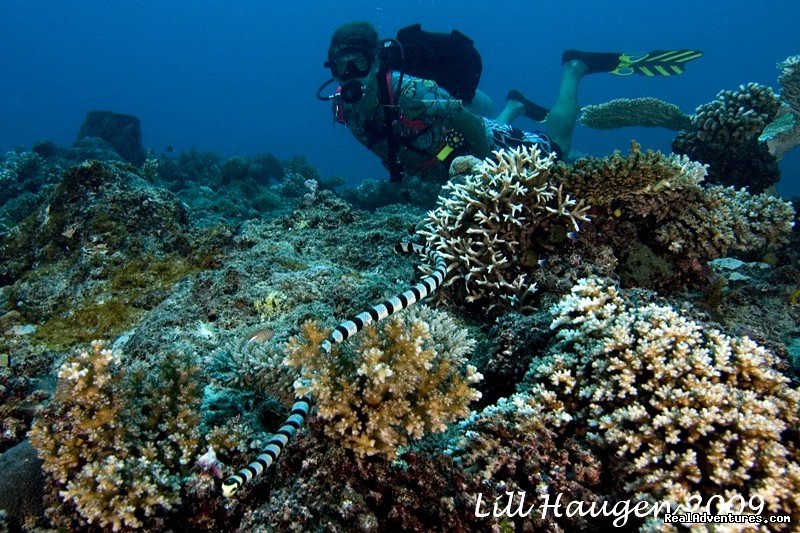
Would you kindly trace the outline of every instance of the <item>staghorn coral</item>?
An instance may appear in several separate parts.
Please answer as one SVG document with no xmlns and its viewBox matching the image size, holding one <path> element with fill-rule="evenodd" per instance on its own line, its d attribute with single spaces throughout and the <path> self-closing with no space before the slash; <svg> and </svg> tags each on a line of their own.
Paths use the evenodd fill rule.
<svg viewBox="0 0 800 533">
<path fill-rule="evenodd" d="M 36 420 L 29 435 L 31 443 L 37 449 L 49 478 L 50 519 L 55 525 L 69 529 L 84 528 L 90 523 L 114 531 L 131 528 L 156 527 L 162 513 L 179 505 L 181 484 L 199 450 L 199 405 L 201 385 L 198 380 L 198 369 L 185 357 L 163 360 L 152 366 L 139 365 L 128 371 L 121 370 L 117 357 L 100 342 L 93 342 L 91 351 L 69 356 L 59 371 L 59 382 L 51 403 Z"/>
<path fill-rule="evenodd" d="M 538 266 L 539 254 L 545 250 L 542 245 L 565 240 L 569 232 L 579 230 L 579 221 L 587 221 L 586 207 L 547 178 L 555 155 L 545 156 L 535 147 L 494 152 L 495 160 L 487 158 L 474 174 L 468 176 L 461 182 L 447 184 L 435 210 L 428 213 L 427 229 L 417 232 L 427 239 L 427 243 L 449 261 L 451 277 L 446 285 L 464 281 L 467 302 L 488 301 L 492 306 L 501 304 L 513 308 L 524 308 L 528 297 L 535 292 L 537 286 L 529 281 L 532 270 Z"/>
<path fill-rule="evenodd" d="M 583 279 L 552 310 L 558 341 L 542 359 L 532 365 L 526 380 L 532 384 L 529 392 L 516 399 L 534 405 L 558 431 L 581 438 L 615 455 L 614 472 L 621 479 L 624 493 L 646 500 L 685 503 L 696 494 L 706 503 L 712 495 L 762 497 L 769 513 L 791 514 L 794 520 L 800 519 L 800 452 L 792 433 L 800 421 L 798 410 L 800 392 L 789 385 L 789 380 L 777 371 L 775 356 L 746 337 L 732 337 L 690 319 L 670 307 L 646 302 L 639 296 L 626 294 L 610 283 L 597 279 Z"/>
<path fill-rule="evenodd" d="M 334 347 L 330 353 L 320 352 L 319 347 L 327 335 L 315 324 L 307 321 L 301 328 L 302 334 L 287 343 L 285 364 L 301 368 L 301 377 L 294 385 L 299 398 L 312 392 L 318 404 L 318 416 L 326 420 L 325 433 L 360 455 L 383 454 L 392 458 L 399 447 L 405 445 L 409 438 L 418 439 L 427 433 L 444 431 L 448 422 L 470 414 L 467 405 L 481 395 L 470 386 L 483 377 L 463 358 L 475 345 L 447 314 L 421 306 L 399 315 L 394 315 L 379 326 L 368 326 L 351 346 Z"/>
<path fill-rule="evenodd" d="M 625 99 L 615 99 L 601 104 L 585 106 L 581 110 L 580 122 L 584 126 L 595 129 L 613 129 L 625 127 L 661 127 L 672 130 L 688 129 L 692 125 L 691 118 L 681 111 L 676 105 L 654 98 L 647 98 Z"/>
</svg>

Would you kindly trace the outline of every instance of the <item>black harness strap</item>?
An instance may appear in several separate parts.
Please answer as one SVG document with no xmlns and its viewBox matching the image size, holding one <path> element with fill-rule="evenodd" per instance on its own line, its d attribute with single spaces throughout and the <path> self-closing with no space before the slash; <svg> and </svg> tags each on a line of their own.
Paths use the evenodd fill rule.
<svg viewBox="0 0 800 533">
<path fill-rule="evenodd" d="M 404 168 L 398 157 L 398 152 L 400 141 L 397 130 L 397 123 L 399 119 L 400 111 L 399 106 L 393 97 L 391 90 L 391 72 L 381 68 L 378 73 L 379 100 L 384 112 L 384 122 L 387 138 L 387 159 L 385 163 L 390 175 L 390 182 L 399 183 L 402 181 L 404 174 Z"/>
</svg>

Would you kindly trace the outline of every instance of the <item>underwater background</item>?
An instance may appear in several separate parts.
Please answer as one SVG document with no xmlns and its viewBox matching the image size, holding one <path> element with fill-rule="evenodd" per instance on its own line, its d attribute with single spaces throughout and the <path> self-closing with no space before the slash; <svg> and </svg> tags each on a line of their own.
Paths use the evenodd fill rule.
<svg viewBox="0 0 800 533">
<path fill-rule="evenodd" d="M 314 91 L 330 74 L 322 66 L 332 30 L 349 20 L 368 20 L 376 26 L 381 37 L 392 37 L 399 28 L 418 22 L 429 32 L 457 29 L 473 39 L 483 59 L 484 68 L 480 88 L 492 97 L 498 112 L 509 89 L 516 88 L 546 108 L 554 102 L 560 76 L 560 53 L 571 48 L 594 51 L 644 52 L 652 49 L 693 48 L 702 50 L 705 56 L 689 65 L 685 74 L 671 79 L 633 77 L 590 76 L 582 83 L 580 101 L 582 106 L 618 98 L 650 96 L 672 102 L 688 114 L 722 90 L 750 82 L 774 84 L 777 63 L 795 52 L 800 4 L 791 0 L 780 0 L 756 4 L 742 0 L 697 2 L 682 0 L 671 2 L 546 2 L 514 0 L 497 5 L 471 0 L 460 2 L 435 1 L 381 2 L 358 1 L 271 3 L 244 0 L 232 3 L 131 1 L 111 4 L 94 0 L 72 4 L 48 0 L 32 7 L 26 2 L 10 0 L 3 3 L 4 30 L 0 35 L 0 145 L 9 148 L 47 138 L 62 144 L 70 141 L 88 109 L 109 109 L 134 115 L 142 121 L 145 146 L 159 152 L 169 145 L 180 151 L 194 146 L 229 156 L 271 152 L 283 158 L 302 153 L 326 176 L 339 175 L 351 183 L 384 175 L 380 162 L 354 142 L 342 127 L 334 126 L 328 106 L 314 99 Z M 668 150 L 671 132 L 654 129 L 597 132 L 577 126 L 574 148 L 595 156 L 626 148 L 630 138 L 639 139 L 646 147 Z M 800 191 L 800 156 L 795 150 L 782 161 L 783 178 L 779 189 L 795 195 Z M 535 127 L 522 119 L 520 128 Z"/>
<path fill-rule="evenodd" d="M 154 2 L 6 2 L 0 5 L 0 533 L 23 531 L 421 531 L 741 531 L 733 524 L 702 524 L 695 515 L 667 524 L 666 513 L 695 510 L 759 525 L 757 531 L 800 531 L 800 39 L 800 2 L 452 2 Z M 679 75 L 617 77 L 599 71 L 582 78 L 579 102 L 585 109 L 566 162 L 531 147 L 499 150 L 484 160 L 459 156 L 435 178 L 408 175 L 399 185 L 314 94 L 331 73 L 323 65 L 334 28 L 353 20 L 369 21 L 384 38 L 415 22 L 436 33 L 457 29 L 473 39 L 484 63 L 480 87 L 501 111 L 510 88 L 547 107 L 554 105 L 564 49 L 631 53 L 655 50 L 703 50 Z M 557 501 L 588 512 L 559 514 L 532 508 Z M 653 120 L 665 127 L 619 127 L 625 121 Z M 514 125 L 524 129 L 544 128 L 522 116 Z"/>
</svg>

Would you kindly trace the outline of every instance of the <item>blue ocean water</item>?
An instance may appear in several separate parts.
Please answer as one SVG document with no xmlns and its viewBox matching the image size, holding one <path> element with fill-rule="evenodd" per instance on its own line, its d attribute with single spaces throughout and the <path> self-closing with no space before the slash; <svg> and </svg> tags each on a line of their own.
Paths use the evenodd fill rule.
<svg viewBox="0 0 800 533">
<path fill-rule="evenodd" d="M 543 105 L 552 105 L 559 84 L 561 51 L 570 48 L 601 51 L 644 52 L 652 49 L 699 48 L 705 55 L 689 65 L 684 75 L 670 78 L 588 76 L 581 86 L 581 105 L 599 103 L 613 98 L 651 96 L 675 103 L 687 112 L 713 99 L 718 91 L 752 81 L 777 87 L 777 62 L 800 52 L 796 26 L 800 18 L 800 1 L 785 0 L 757 3 L 740 0 L 699 2 L 579 1 L 544 2 L 525 0 L 498 2 L 416 0 L 399 2 L 369 2 L 360 0 L 273 2 L 246 0 L 228 2 L 147 0 L 111 2 L 88 0 L 78 2 L 5 0 L 0 11 L 0 146 L 7 149 L 45 139 L 69 146 L 88 109 L 105 109 L 136 115 L 141 119 L 145 146 L 159 152 L 169 145 L 180 151 L 193 146 L 231 156 L 270 152 L 282 158 L 303 153 L 325 176 L 341 175 L 351 182 L 386 175 L 378 160 L 356 142 L 344 128 L 333 124 L 328 106 L 314 99 L 314 90 L 329 75 L 322 65 L 332 30 L 349 20 L 371 20 L 383 38 L 393 36 L 399 28 L 417 22 L 433 32 L 456 28 L 472 38 L 483 57 L 484 68 L 481 89 L 493 98 L 498 111 L 509 88 L 516 88 Z M 663 130 L 594 131 L 577 126 L 574 149 L 596 155 L 627 147 L 633 137 L 647 147 L 667 150 L 675 133 Z M 793 151 L 782 162 L 783 177 L 779 189 L 785 194 L 800 194 L 800 150 Z M 535 125 L 522 119 L 516 126 L 535 130 Z"/>
</svg>

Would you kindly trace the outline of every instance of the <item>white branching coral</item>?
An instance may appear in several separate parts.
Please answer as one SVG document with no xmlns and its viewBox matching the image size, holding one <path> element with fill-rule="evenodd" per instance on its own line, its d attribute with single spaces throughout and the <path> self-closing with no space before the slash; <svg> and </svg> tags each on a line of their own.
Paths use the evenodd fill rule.
<svg viewBox="0 0 800 533">
<path fill-rule="evenodd" d="M 800 454 L 787 436 L 800 422 L 798 411 L 800 394 L 777 369 L 774 355 L 748 338 L 731 337 L 682 315 L 674 309 L 629 296 L 610 283 L 596 279 L 583 279 L 552 310 L 558 340 L 545 357 L 533 364 L 527 377 L 532 387 L 527 398 L 556 426 L 582 436 L 599 448 L 612 451 L 618 459 L 616 466 L 627 493 L 646 500 L 685 503 L 694 495 L 706 503 L 712 495 L 762 497 L 769 512 L 800 516 Z"/>
<path fill-rule="evenodd" d="M 410 439 L 418 439 L 428 433 L 445 431 L 447 423 L 469 415 L 468 403 L 480 398 L 480 393 L 471 386 L 482 378 L 473 366 L 466 364 L 466 357 L 475 343 L 446 313 L 419 306 L 367 327 L 350 344 L 336 345 L 330 353 L 321 352 L 318 347 L 327 336 L 316 324 L 308 322 L 303 325 L 301 335 L 290 340 L 287 345 L 285 363 L 293 367 L 301 367 L 301 378 L 294 385 L 299 396 L 312 393 L 317 403 L 317 415 L 326 421 L 325 433 L 361 455 L 383 454 L 391 458 Z"/>
<path fill-rule="evenodd" d="M 420 231 L 430 245 L 452 263 L 449 284 L 464 283 L 468 301 L 487 301 L 494 305 L 500 303 L 512 308 L 524 308 L 526 298 L 536 290 L 535 284 L 528 283 L 530 268 L 536 268 L 537 243 L 559 227 L 562 235 L 579 230 L 579 221 L 587 221 L 588 207 L 548 180 L 549 170 L 554 160 L 554 154 L 546 156 L 536 146 L 494 152 L 495 160 L 487 158 L 475 172 L 460 182 L 447 184 L 435 210 L 428 213 L 427 229 Z"/>
</svg>

